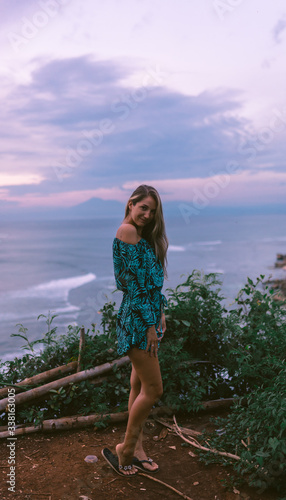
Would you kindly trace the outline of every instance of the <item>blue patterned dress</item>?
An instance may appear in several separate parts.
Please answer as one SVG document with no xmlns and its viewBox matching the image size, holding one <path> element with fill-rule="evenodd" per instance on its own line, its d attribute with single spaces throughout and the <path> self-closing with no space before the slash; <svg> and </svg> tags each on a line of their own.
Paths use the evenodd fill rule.
<svg viewBox="0 0 286 500">
<path fill-rule="evenodd" d="M 113 257 L 114 271 L 117 289 L 123 291 L 123 298 L 117 316 L 117 333 L 118 343 L 117 350 L 119 355 L 125 355 L 132 346 L 136 346 L 141 349 L 146 349 L 147 344 L 146 337 L 146 332 L 149 326 L 155 325 L 156 330 L 159 326 L 163 309 L 167 304 L 166 298 L 161 292 L 164 279 L 164 274 L 161 262 L 157 258 L 151 245 L 142 237 L 137 244 L 128 244 L 117 238 L 113 240 Z M 162 333 L 157 333 L 159 339 Z"/>
</svg>

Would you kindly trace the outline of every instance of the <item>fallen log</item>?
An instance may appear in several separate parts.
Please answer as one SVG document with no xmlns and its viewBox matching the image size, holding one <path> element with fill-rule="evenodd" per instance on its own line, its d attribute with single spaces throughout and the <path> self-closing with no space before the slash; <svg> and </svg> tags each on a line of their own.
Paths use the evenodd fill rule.
<svg viewBox="0 0 286 500">
<path fill-rule="evenodd" d="M 14 436 L 16 436 L 33 433 L 40 431 L 45 432 L 49 432 L 75 429 L 82 428 L 90 426 L 99 421 L 108 418 L 112 422 L 122 422 L 127 420 L 128 416 L 128 411 L 119 413 L 100 415 L 101 414 L 96 414 L 85 416 L 79 416 L 79 415 L 68 417 L 64 417 L 57 419 L 52 419 L 44 420 L 41 424 L 36 426 L 24 425 L 16 428 L 14 432 Z M 9 430 L 0 433 L 0 438 L 10 437 L 10 432 Z"/>
<path fill-rule="evenodd" d="M 58 430 L 68 430 L 81 428 L 91 426 L 95 423 L 104 419 L 108 418 L 111 423 L 128 421 L 128 411 L 109 414 L 94 414 L 85 416 L 79 415 L 64 417 L 57 419 L 48 419 L 43 421 L 41 425 L 33 426 L 29 424 L 17 424 L 13 436 L 16 436 L 33 433 L 41 431 L 46 432 L 50 432 Z M 169 415 L 173 413 L 169 407 L 156 407 L 151 410 L 150 416 L 164 415 L 168 414 Z M 0 438 L 5 438 L 11 436 L 8 426 L 2 426 L 3 431 L 0 434 Z"/>
<path fill-rule="evenodd" d="M 209 401 L 203 402 L 201 403 L 204 409 L 208 409 L 211 408 L 211 409 L 223 407 L 227 408 L 231 406 L 236 400 L 237 402 L 237 398 L 226 398 L 224 399 L 211 400 Z"/>
<path fill-rule="evenodd" d="M 25 386 L 41 384 L 62 374 L 68 373 L 76 370 L 77 366 L 77 361 L 73 361 L 65 365 L 51 369 L 33 376 L 11 386 L 8 385 L 2 389 L 0 389 L 0 398 L 7 396 L 9 387 L 14 387 L 16 392 L 16 393 L 21 391 L 21 386 Z"/>
<path fill-rule="evenodd" d="M 91 369 L 82 371 L 68 376 L 38 387 L 31 389 L 26 392 L 15 395 L 15 401 L 16 406 L 27 402 L 42 396 L 48 393 L 51 389 L 56 390 L 61 387 L 65 387 L 72 383 L 78 383 L 86 380 L 91 379 L 109 372 L 113 369 L 114 366 L 120 367 L 131 362 L 128 356 L 124 357 L 110 363 L 106 363 Z M 5 410 L 8 403 L 8 398 L 5 398 L 0 401 L 0 411 Z"/>
<path fill-rule="evenodd" d="M 128 411 L 124 411 L 126 412 L 122 412 L 111 414 L 103 414 L 105 415 L 96 414 L 85 416 L 64 417 L 57 419 L 51 419 L 43 421 L 42 426 L 43 432 L 51 432 L 55 430 L 62 430 L 79 428 L 91 426 L 95 423 L 104 419 L 108 419 L 111 423 L 118 422 L 125 422 L 128 418 Z"/>
</svg>

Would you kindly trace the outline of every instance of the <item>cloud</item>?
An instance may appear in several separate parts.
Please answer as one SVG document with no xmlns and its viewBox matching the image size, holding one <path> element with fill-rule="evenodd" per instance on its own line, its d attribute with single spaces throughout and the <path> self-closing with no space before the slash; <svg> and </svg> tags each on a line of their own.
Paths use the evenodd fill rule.
<svg viewBox="0 0 286 500">
<path fill-rule="evenodd" d="M 7 187 L 12 186 L 23 185 L 40 184 L 41 180 L 43 179 L 39 176 L 26 174 L 13 175 L 2 173 L 0 173 L 0 187 Z"/>
<path fill-rule="evenodd" d="M 183 203 L 190 203 L 189 207 L 201 210 L 207 206 L 224 206 L 259 205 L 281 203 L 285 202 L 286 173 L 267 170 L 254 172 L 250 170 L 240 171 L 235 165 L 234 168 L 223 171 L 216 175 L 207 178 L 197 177 L 165 179 L 138 177 L 135 181 L 126 182 L 119 186 L 112 185 L 107 188 L 88 189 L 55 193 L 35 193 L 22 196 L 11 196 L 10 201 L 27 208 L 44 207 L 51 207 L 66 208 L 75 206 L 93 198 L 104 200 L 114 200 L 125 203 L 132 192 L 140 183 L 152 185 L 160 192 L 163 202 L 176 201 Z"/>
<path fill-rule="evenodd" d="M 272 34 L 273 34 L 274 41 L 278 44 L 280 44 L 282 41 L 282 35 L 286 28 L 286 17 L 285 15 L 280 19 L 279 19 L 275 26 L 274 26 Z"/>
<path fill-rule="evenodd" d="M 66 59 L 47 61 L 37 61 L 38 66 L 31 75 L 30 83 L 13 88 L 3 109 L 0 133 L 8 131 L 8 138 L 0 140 L 5 157 L 5 171 L 15 175 L 37 176 L 43 180 L 37 184 L 11 186 L 9 190 L 10 200 L 22 206 L 52 205 L 61 203 L 66 206 L 84 201 L 92 196 L 122 198 L 122 189 L 113 187 L 141 178 L 160 181 L 166 179 L 178 187 L 171 199 L 179 199 L 182 192 L 175 179 L 208 179 L 223 171 L 228 163 L 234 160 L 239 161 L 241 170 L 254 168 L 246 155 L 249 123 L 238 115 L 242 106 L 242 94 L 239 90 L 217 89 L 187 96 L 168 88 L 168 76 L 157 67 L 143 67 L 139 76 L 137 71 L 137 87 L 125 85 L 132 72 L 127 64 L 96 60 L 90 55 Z M 255 158 L 267 158 L 268 150 L 271 144 L 257 150 Z M 239 144 L 243 136 L 246 140 L 243 152 L 239 151 Z"/>
</svg>

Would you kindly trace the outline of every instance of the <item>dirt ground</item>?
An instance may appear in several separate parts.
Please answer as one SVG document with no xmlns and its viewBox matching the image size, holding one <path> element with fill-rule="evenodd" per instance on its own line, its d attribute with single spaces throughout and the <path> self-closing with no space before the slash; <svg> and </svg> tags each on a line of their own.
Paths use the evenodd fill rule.
<svg viewBox="0 0 286 500">
<path fill-rule="evenodd" d="M 120 477 L 111 469 L 101 455 L 101 449 L 108 446 L 114 453 L 115 445 L 123 439 L 126 423 L 121 423 L 103 430 L 96 430 L 92 428 L 42 434 L 38 433 L 17 437 L 16 446 L 16 493 L 9 493 L 7 479 L 9 451 L 6 438 L 0 441 L 0 500 L 111 500 L 173 500 L 183 498 L 163 485 L 141 475 L 131 479 Z M 160 466 L 160 472 L 151 476 L 172 486 L 193 500 L 275 500 L 280 497 L 273 492 L 260 493 L 249 487 L 238 488 L 234 491 L 225 486 L 233 474 L 231 467 L 223 467 L 219 465 L 204 465 L 198 458 L 189 455 L 190 449 L 195 453 L 195 449 L 184 446 L 181 438 L 171 432 L 158 441 L 158 437 L 164 427 L 150 418 L 147 424 L 144 441 L 146 451 Z M 210 427 L 210 413 L 178 420 L 180 425 L 199 431 Z M 88 455 L 96 455 L 98 459 L 97 463 L 86 463 L 84 459 Z"/>
</svg>

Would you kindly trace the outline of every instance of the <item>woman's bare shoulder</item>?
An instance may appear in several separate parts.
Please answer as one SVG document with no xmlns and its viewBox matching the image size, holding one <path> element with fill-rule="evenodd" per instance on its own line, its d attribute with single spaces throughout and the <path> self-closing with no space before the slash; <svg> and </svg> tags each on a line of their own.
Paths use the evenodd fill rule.
<svg viewBox="0 0 286 500">
<path fill-rule="evenodd" d="M 139 240 L 138 241 L 138 236 L 136 228 L 131 224 L 127 223 L 123 223 L 118 229 L 116 235 L 116 237 L 126 243 L 133 244 L 137 244 Z"/>
</svg>

